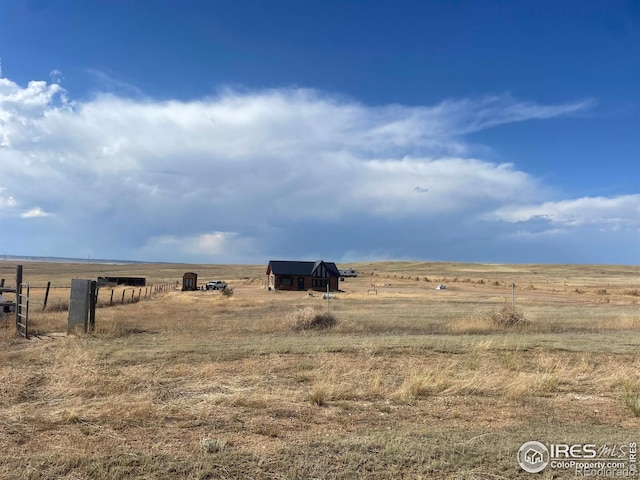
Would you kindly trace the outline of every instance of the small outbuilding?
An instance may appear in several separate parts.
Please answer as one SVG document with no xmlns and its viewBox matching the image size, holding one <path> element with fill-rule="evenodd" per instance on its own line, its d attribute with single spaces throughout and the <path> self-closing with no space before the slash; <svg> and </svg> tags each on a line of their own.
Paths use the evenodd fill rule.
<svg viewBox="0 0 640 480">
<path fill-rule="evenodd" d="M 336 292 L 338 288 L 340 273 L 334 262 L 316 261 L 270 261 L 266 273 L 266 285 L 269 290 L 308 290 L 327 291 L 327 286 L 329 291 Z"/>
<path fill-rule="evenodd" d="M 105 276 L 101 276 L 97 278 L 97 283 L 99 287 L 110 286 L 122 285 L 129 286 L 146 286 L 146 277 L 123 277 Z"/>
<path fill-rule="evenodd" d="M 183 280 L 182 291 L 194 291 L 198 289 L 197 284 L 197 274 L 192 272 L 186 272 L 183 276 Z"/>
</svg>

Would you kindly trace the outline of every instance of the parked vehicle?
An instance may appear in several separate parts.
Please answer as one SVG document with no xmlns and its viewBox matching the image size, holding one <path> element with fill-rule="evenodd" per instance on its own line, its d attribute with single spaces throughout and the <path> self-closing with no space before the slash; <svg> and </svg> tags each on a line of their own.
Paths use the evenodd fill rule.
<svg viewBox="0 0 640 480">
<path fill-rule="evenodd" d="M 356 277 L 358 276 L 358 272 L 355 270 L 351 268 L 347 268 L 345 269 L 340 269 L 339 272 L 341 277 Z"/>
<path fill-rule="evenodd" d="M 435 290 L 443 290 L 447 288 L 446 285 L 442 284 L 441 284 L 435 288 L 437 289 Z"/>
<path fill-rule="evenodd" d="M 206 284 L 206 289 L 209 290 L 224 290 L 226 289 L 228 285 L 226 282 L 217 280 L 219 281 L 211 281 Z"/>
</svg>

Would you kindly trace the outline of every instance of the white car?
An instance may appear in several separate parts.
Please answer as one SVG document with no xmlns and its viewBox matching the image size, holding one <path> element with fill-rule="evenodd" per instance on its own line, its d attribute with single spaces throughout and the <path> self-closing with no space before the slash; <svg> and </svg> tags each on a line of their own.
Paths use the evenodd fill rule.
<svg viewBox="0 0 640 480">
<path fill-rule="evenodd" d="M 435 290 L 443 290 L 447 288 L 446 285 L 442 284 L 441 284 L 435 288 L 437 289 Z"/>
<path fill-rule="evenodd" d="M 206 284 L 206 289 L 209 290 L 225 290 L 228 286 L 226 282 L 222 281 L 211 281 Z"/>
</svg>

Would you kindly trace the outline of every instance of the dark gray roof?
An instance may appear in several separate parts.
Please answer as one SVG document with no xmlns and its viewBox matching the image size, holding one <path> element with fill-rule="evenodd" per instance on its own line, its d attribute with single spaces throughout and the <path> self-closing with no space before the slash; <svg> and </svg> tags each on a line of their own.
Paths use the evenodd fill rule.
<svg viewBox="0 0 640 480">
<path fill-rule="evenodd" d="M 321 260 L 315 262 L 314 266 L 313 271 L 323 262 L 325 266 L 332 276 L 340 276 L 340 273 L 335 263 L 331 262 L 325 262 Z"/>
<path fill-rule="evenodd" d="M 275 275 L 311 275 L 319 265 L 323 263 L 332 276 L 339 276 L 340 274 L 334 262 L 325 262 L 321 260 L 315 261 L 272 261 L 269 262 L 268 271 Z"/>
</svg>

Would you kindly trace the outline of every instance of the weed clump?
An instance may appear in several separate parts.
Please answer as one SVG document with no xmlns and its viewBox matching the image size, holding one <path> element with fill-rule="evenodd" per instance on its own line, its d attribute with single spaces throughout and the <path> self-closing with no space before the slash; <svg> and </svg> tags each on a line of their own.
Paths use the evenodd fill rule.
<svg viewBox="0 0 640 480">
<path fill-rule="evenodd" d="M 311 307 L 304 307 L 306 308 L 296 310 L 288 319 L 291 326 L 292 330 L 297 331 L 320 330 L 325 330 L 334 328 L 338 322 L 336 317 L 332 314 L 328 312 L 318 313 Z"/>
<path fill-rule="evenodd" d="M 234 288 L 230 286 L 227 286 L 227 287 L 221 290 L 222 295 L 226 297 L 230 297 L 233 296 L 234 292 Z"/>
<path fill-rule="evenodd" d="M 623 386 L 623 390 L 622 399 L 624 404 L 636 418 L 640 418 L 640 385 L 628 382 Z"/>
<path fill-rule="evenodd" d="M 523 312 L 518 309 L 511 303 L 505 302 L 499 310 L 488 314 L 489 319 L 493 322 L 493 324 L 499 327 L 511 327 L 520 326 L 526 323 L 526 320 Z"/>
<path fill-rule="evenodd" d="M 200 447 L 207 453 L 215 453 L 220 452 L 224 450 L 228 447 L 228 443 L 226 440 L 217 438 L 203 438 L 200 442 Z"/>
<path fill-rule="evenodd" d="M 624 400 L 625 404 L 630 410 L 636 418 L 640 417 L 640 395 L 636 394 L 629 393 L 625 395 Z"/>
<path fill-rule="evenodd" d="M 315 386 L 309 393 L 309 400 L 313 405 L 321 407 L 327 405 L 332 394 L 331 389 L 328 385 L 324 384 L 320 384 Z"/>
</svg>

